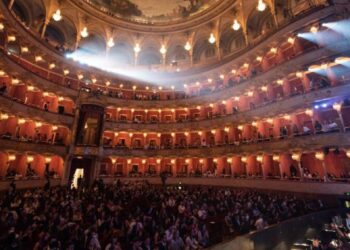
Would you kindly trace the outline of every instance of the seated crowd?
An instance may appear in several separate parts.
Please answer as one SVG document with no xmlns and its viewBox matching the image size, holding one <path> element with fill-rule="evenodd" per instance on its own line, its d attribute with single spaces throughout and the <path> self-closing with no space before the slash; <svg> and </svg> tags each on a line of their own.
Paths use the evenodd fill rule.
<svg viewBox="0 0 350 250">
<path fill-rule="evenodd" d="M 210 229 L 210 225 L 214 223 L 228 228 L 231 233 L 242 234 L 255 230 L 260 230 L 269 225 L 274 224 L 286 219 L 322 209 L 323 205 L 320 201 L 300 199 L 287 194 L 278 194 L 266 193 L 250 190 L 240 190 L 229 188 L 199 187 L 162 187 L 152 186 L 145 182 L 123 184 L 119 181 L 110 186 L 105 186 L 102 181 L 96 181 L 91 189 L 82 187 L 82 181 L 76 190 L 60 187 L 17 191 L 14 185 L 3 197 L 0 204 L 0 229 L 1 233 L 0 244 L 0 249 L 132 249 L 136 250 L 163 249 L 175 250 L 180 249 L 203 249 L 212 243 L 211 238 L 216 232 Z"/>
</svg>

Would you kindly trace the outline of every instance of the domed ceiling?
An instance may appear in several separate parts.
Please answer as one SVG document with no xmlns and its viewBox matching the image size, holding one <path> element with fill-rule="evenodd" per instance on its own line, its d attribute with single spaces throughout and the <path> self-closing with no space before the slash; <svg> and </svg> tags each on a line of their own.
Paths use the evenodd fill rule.
<svg viewBox="0 0 350 250">
<path fill-rule="evenodd" d="M 184 18 L 195 16 L 206 10 L 220 0 L 89 0 L 88 2 L 102 11 L 124 19 L 142 23 L 158 23 L 175 21 Z"/>
</svg>

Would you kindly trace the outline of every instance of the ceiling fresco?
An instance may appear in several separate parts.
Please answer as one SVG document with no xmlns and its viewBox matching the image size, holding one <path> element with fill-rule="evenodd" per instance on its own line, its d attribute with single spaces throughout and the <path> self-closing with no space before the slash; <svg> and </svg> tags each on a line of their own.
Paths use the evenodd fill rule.
<svg viewBox="0 0 350 250">
<path fill-rule="evenodd" d="M 88 0 L 91 4 L 103 11 L 115 15 L 119 17 L 138 22 L 166 22 L 178 20 L 197 15 L 204 11 L 214 4 L 221 0 Z"/>
</svg>

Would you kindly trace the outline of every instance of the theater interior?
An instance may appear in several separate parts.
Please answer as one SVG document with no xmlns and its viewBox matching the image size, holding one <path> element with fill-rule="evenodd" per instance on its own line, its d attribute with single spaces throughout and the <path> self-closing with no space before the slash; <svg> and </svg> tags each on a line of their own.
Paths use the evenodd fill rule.
<svg viewBox="0 0 350 250">
<path fill-rule="evenodd" d="M 174 250 L 225 249 L 350 249 L 350 0 L 0 0 L 0 249 Z"/>
</svg>

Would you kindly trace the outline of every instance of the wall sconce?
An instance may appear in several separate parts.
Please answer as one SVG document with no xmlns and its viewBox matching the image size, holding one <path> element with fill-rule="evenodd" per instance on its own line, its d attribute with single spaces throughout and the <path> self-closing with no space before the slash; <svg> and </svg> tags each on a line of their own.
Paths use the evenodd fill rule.
<svg viewBox="0 0 350 250">
<path fill-rule="evenodd" d="M 189 158 L 188 160 L 187 158 L 185 161 L 186 164 L 189 164 L 190 162 Z"/>
<path fill-rule="evenodd" d="M 47 164 L 51 163 L 52 159 L 50 156 L 46 156 L 48 157 L 45 157 L 45 163 Z"/>
<path fill-rule="evenodd" d="M 130 159 L 128 159 L 127 162 L 127 164 L 131 164 L 132 160 Z"/>
<path fill-rule="evenodd" d="M 324 153 L 322 152 L 316 152 L 315 154 L 315 158 L 321 161 L 323 161 L 325 157 Z"/>
<path fill-rule="evenodd" d="M 158 164 L 162 163 L 161 162 L 161 159 L 157 159 L 156 162 Z"/>
<path fill-rule="evenodd" d="M 231 164 L 232 162 L 232 158 L 229 158 L 228 157 L 227 162 Z"/>
<path fill-rule="evenodd" d="M 33 156 L 29 156 L 28 154 L 27 159 L 27 163 L 32 163 L 34 159 L 34 157 Z"/>
<path fill-rule="evenodd" d="M 280 159 L 280 156 L 278 155 L 273 155 L 272 159 L 273 157 L 273 161 L 277 161 L 277 163 Z"/>
<path fill-rule="evenodd" d="M 263 161 L 263 157 L 260 155 L 259 154 L 256 158 L 257 161 L 261 163 Z"/>
<path fill-rule="evenodd" d="M 216 159 L 215 157 L 213 160 L 214 163 L 217 163 L 218 161 L 217 157 Z"/>
<path fill-rule="evenodd" d="M 243 156 L 242 158 L 241 156 L 241 161 L 244 163 L 248 162 L 247 161 L 247 157 Z"/>
<path fill-rule="evenodd" d="M 12 161 L 16 160 L 16 155 L 15 154 L 11 154 L 8 156 L 8 160 L 9 162 Z"/>
<path fill-rule="evenodd" d="M 111 161 L 113 165 L 116 163 L 116 158 L 112 157 L 110 157 Z"/>
<path fill-rule="evenodd" d="M 146 159 L 142 159 L 142 164 L 145 164 L 146 163 Z"/>
<path fill-rule="evenodd" d="M 301 157 L 301 154 L 299 153 L 293 153 L 292 155 L 292 159 L 296 161 L 300 161 Z"/>
<path fill-rule="evenodd" d="M 308 108 L 305 112 L 305 114 L 308 114 L 306 115 L 312 116 L 313 114 L 313 110 L 309 109 Z"/>
<path fill-rule="evenodd" d="M 171 159 L 171 164 L 175 164 L 175 159 Z"/>
<path fill-rule="evenodd" d="M 8 114 L 0 114 L 0 120 L 7 120 L 9 118 Z"/>
</svg>

